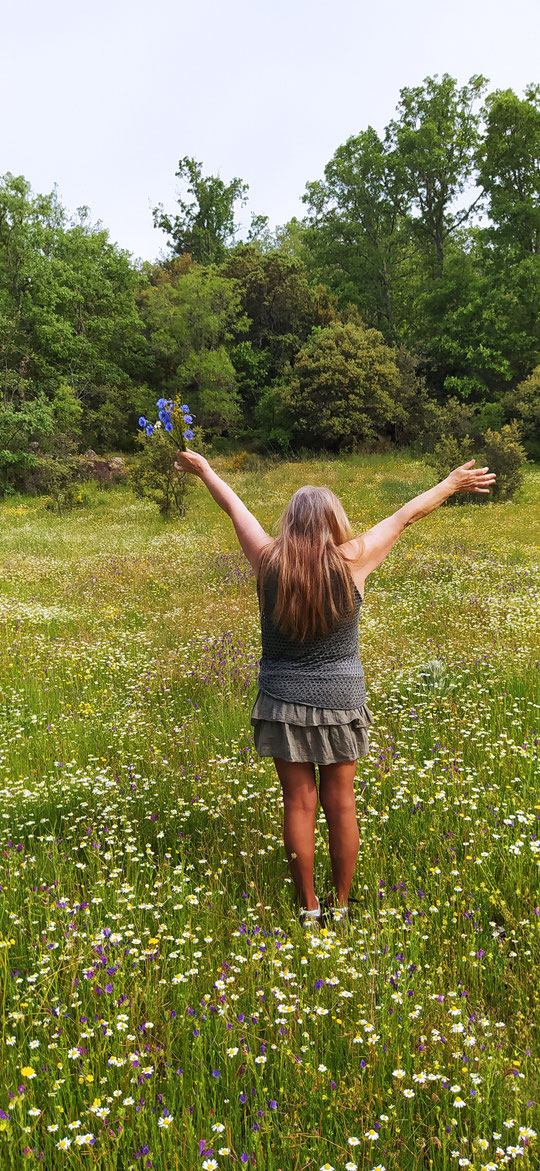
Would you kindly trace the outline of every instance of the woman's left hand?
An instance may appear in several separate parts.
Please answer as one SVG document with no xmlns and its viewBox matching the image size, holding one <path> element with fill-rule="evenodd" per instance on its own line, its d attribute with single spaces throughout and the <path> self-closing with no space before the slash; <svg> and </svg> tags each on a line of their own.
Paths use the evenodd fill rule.
<svg viewBox="0 0 540 1171">
<path fill-rule="evenodd" d="M 189 472 L 202 478 L 205 472 L 210 466 L 207 460 L 201 455 L 193 451 L 177 450 L 177 460 L 173 466 L 179 471 Z"/>
</svg>

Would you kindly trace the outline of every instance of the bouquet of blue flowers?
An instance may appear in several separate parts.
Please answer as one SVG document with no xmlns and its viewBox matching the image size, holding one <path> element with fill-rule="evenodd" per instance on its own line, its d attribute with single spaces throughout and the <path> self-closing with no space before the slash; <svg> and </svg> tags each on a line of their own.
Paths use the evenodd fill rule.
<svg viewBox="0 0 540 1171">
<path fill-rule="evenodd" d="M 175 445 L 180 449 L 185 449 L 185 442 L 194 439 L 194 434 L 190 427 L 193 422 L 189 407 L 185 404 L 180 405 L 175 401 L 161 398 L 157 400 L 158 420 L 152 424 L 143 415 L 139 419 L 139 427 L 149 436 L 153 435 L 154 431 L 161 429 L 170 434 Z"/>
</svg>

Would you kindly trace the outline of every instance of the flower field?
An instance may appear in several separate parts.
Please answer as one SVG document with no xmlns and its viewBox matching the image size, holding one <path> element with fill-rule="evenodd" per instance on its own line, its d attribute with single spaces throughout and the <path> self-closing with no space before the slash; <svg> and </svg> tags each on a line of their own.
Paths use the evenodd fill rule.
<svg viewBox="0 0 540 1171">
<path fill-rule="evenodd" d="M 0 982 L 3 1012 L 0 1064 L 0 1166 L 213 1171 L 244 1166 L 272 1171 L 446 1171 L 447 1167 L 540 1169 L 539 965 L 540 961 L 540 470 L 532 464 L 513 504 L 474 503 L 444 508 L 410 528 L 368 582 L 359 626 L 369 705 L 374 714 L 370 755 L 357 764 L 357 799 L 361 847 L 352 893 L 360 900 L 348 929 L 301 931 L 281 838 L 281 795 L 272 764 L 255 757 L 249 721 L 259 653 L 256 595 L 252 572 L 235 545 L 233 528 L 197 480 L 190 492 L 187 520 L 166 524 L 126 488 L 90 493 L 89 507 L 58 518 L 40 500 L 16 497 L 0 505 Z M 359 533 L 432 484 L 430 469 L 410 459 L 372 456 L 233 471 L 225 459 L 214 464 L 271 532 L 292 492 L 303 483 L 326 484 L 337 492 Z M 322 894 L 331 884 L 323 814 L 317 821 L 316 890 Z"/>
</svg>

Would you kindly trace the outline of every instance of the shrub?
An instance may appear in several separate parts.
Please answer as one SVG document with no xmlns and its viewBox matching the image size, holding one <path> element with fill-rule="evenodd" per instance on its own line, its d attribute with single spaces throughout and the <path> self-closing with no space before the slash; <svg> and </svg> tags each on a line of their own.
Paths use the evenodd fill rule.
<svg viewBox="0 0 540 1171">
<path fill-rule="evenodd" d="M 359 445 L 383 438 L 390 433 L 391 426 L 405 421 L 406 412 L 398 399 L 401 381 L 394 351 L 387 346 L 380 332 L 353 322 L 334 321 L 325 328 L 316 328 L 296 357 L 291 379 L 289 403 L 293 419 L 296 440 L 300 443 L 337 450 L 356 450 Z"/>
<path fill-rule="evenodd" d="M 455 468 L 473 458 L 473 440 L 467 435 L 461 438 L 444 434 L 436 445 L 434 451 L 429 453 L 425 456 L 426 462 L 434 467 L 437 478 L 439 482 L 444 479 Z M 453 494 L 446 503 L 461 503 L 471 499 L 463 494 Z"/>
<path fill-rule="evenodd" d="M 532 372 L 529 377 L 519 384 L 514 390 L 507 393 L 502 401 L 505 417 L 509 421 L 516 419 L 521 428 L 523 444 L 529 455 L 534 459 L 540 459 L 540 364 Z"/>
<path fill-rule="evenodd" d="M 490 494 L 492 499 L 496 501 L 510 500 L 521 485 L 523 478 L 523 466 L 526 461 L 526 452 L 521 442 L 521 431 L 517 421 L 513 420 L 511 424 L 504 425 L 500 431 L 493 431 L 489 428 L 483 438 L 482 462 L 496 474 L 497 478 Z"/>
<path fill-rule="evenodd" d="M 463 493 L 456 494 L 449 498 L 448 503 L 479 502 L 489 499 L 495 502 L 510 500 L 521 485 L 526 453 L 520 441 L 521 435 L 518 425 L 515 420 L 512 424 L 503 426 L 500 431 L 489 430 L 478 440 L 474 440 L 468 435 L 458 439 L 454 436 L 443 435 L 432 453 L 426 454 L 426 462 L 435 468 L 439 480 L 444 479 L 451 471 L 474 457 L 476 461 L 476 467 L 488 466 L 496 475 L 496 483 L 491 487 L 489 496 Z"/>
<path fill-rule="evenodd" d="M 48 507 L 58 513 L 71 510 L 81 499 L 80 472 L 80 464 L 78 458 L 72 455 L 60 456 L 46 455 L 39 457 L 36 472 L 36 483 L 39 489 L 49 495 Z"/>
<path fill-rule="evenodd" d="M 173 513 L 181 517 L 185 516 L 189 474 L 177 471 L 174 467 L 176 446 L 165 431 L 155 430 L 152 436 L 148 437 L 144 432 L 137 435 L 137 442 L 142 448 L 142 453 L 129 469 L 129 480 L 136 494 L 140 497 L 152 500 L 158 505 L 161 515 L 168 519 Z"/>
</svg>

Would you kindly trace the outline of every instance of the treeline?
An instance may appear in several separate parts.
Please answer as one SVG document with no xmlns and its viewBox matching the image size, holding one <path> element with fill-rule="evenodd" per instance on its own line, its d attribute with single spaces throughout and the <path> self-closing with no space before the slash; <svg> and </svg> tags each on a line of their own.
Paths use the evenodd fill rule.
<svg viewBox="0 0 540 1171">
<path fill-rule="evenodd" d="M 157 206 L 153 222 L 166 233 L 168 254 L 162 262 L 136 264 L 83 209 L 71 218 L 55 194 L 35 195 L 26 179 L 5 174 L 0 187 L 0 481 L 5 489 L 27 480 L 39 456 L 66 457 L 77 448 L 133 451 L 138 416 L 154 414 L 157 397 L 188 401 L 202 440 L 257 450 L 344 449 L 379 443 L 415 444 L 431 451 L 442 435 L 479 435 L 515 420 L 528 452 L 540 456 L 540 86 L 528 86 L 522 98 L 509 90 L 487 93 L 488 81 L 476 75 L 463 87 L 446 74 L 402 90 L 396 114 L 381 136 L 370 126 L 338 148 L 319 179 L 306 183 L 305 214 L 271 233 L 265 216 L 253 216 L 246 241 L 238 243 L 237 215 L 248 194 L 245 182 L 205 175 L 196 159 L 182 158 L 177 173 L 185 192 L 172 213 Z"/>
</svg>

